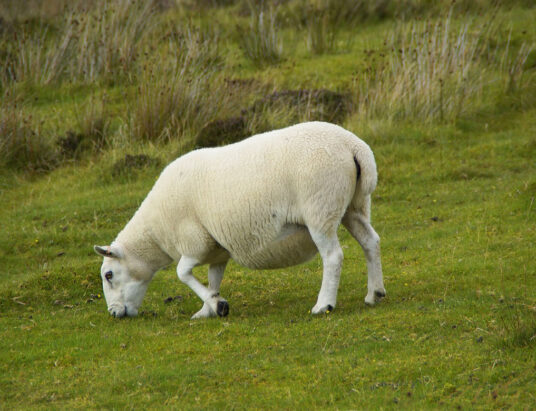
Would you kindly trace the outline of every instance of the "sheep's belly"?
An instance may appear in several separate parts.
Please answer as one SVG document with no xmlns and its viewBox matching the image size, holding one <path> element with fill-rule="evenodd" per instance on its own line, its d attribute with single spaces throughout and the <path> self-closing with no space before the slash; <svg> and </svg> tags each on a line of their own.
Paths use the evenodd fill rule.
<svg viewBox="0 0 536 411">
<path fill-rule="evenodd" d="M 248 255 L 240 256 L 233 255 L 233 259 L 244 266 L 254 269 L 269 269 L 282 268 L 300 264 L 309 260 L 315 256 L 317 252 L 317 248 L 311 238 L 309 232 L 306 227 L 298 225 L 287 225 L 277 237 L 273 241 L 269 242 L 255 252 Z"/>
</svg>

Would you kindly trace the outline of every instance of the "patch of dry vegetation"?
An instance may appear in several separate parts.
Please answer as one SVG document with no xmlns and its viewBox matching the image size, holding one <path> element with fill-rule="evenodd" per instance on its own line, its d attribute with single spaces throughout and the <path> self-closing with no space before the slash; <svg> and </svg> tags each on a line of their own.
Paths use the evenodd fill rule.
<svg viewBox="0 0 536 411">
<path fill-rule="evenodd" d="M 248 134 L 307 120 L 342 122 L 353 113 L 359 121 L 404 119 L 410 121 L 445 122 L 454 120 L 506 95 L 525 96 L 534 86 L 534 39 L 512 41 L 494 16 L 498 9 L 473 21 L 458 17 L 467 11 L 488 9 L 493 2 L 458 2 L 451 6 L 449 15 L 442 18 L 423 17 L 436 13 L 447 5 L 446 0 L 427 8 L 418 0 L 376 2 L 319 0 L 310 3 L 299 0 L 271 3 L 227 0 L 223 1 L 191 2 L 121 0 L 115 1 L 67 2 L 59 0 L 45 3 L 29 2 L 27 8 L 0 1 L 0 53 L 4 62 L 0 74 L 0 87 L 5 94 L 18 95 L 17 114 L 3 128 L 17 131 L 5 135 L 3 145 L 11 158 L 26 149 L 15 150 L 13 145 L 27 140 L 31 129 L 36 150 L 51 146 L 50 153 L 59 151 L 59 160 L 50 161 L 50 167 L 24 166 L 25 161 L 2 160 L 3 166 L 34 170 L 49 169 L 65 160 L 81 159 L 83 153 L 98 153 L 108 146 L 128 147 L 143 141 L 160 143 L 182 140 L 193 146 L 215 124 L 241 123 L 234 138 L 226 128 L 221 140 L 211 131 L 210 144 L 220 144 Z M 400 21 L 385 39 L 383 47 L 367 49 L 361 57 L 368 63 L 343 90 L 307 89 L 280 89 L 263 73 L 278 69 L 278 63 L 292 64 L 291 49 L 301 47 L 308 50 L 312 65 L 319 54 L 340 53 L 345 35 L 358 33 L 361 26 L 396 16 L 413 16 L 424 16 L 411 24 Z M 114 102 L 110 105 L 89 96 L 81 103 L 75 103 L 74 115 L 64 124 L 53 124 L 32 101 L 44 90 L 92 87 L 90 95 L 112 93 Z M 200 17 L 209 10 L 228 16 L 206 30 L 207 23 Z M 250 78 L 233 78 L 245 62 Z M 231 85 L 235 81 L 250 82 L 256 86 L 237 88 Z M 3 114 L 13 110 L 8 101 L 1 101 Z M 360 53 L 347 49 L 348 59 Z M 237 51 L 243 60 L 235 62 Z"/>
<path fill-rule="evenodd" d="M 534 49 L 534 44 L 524 43 L 513 53 L 510 48 L 510 39 L 506 39 L 506 45 L 498 43 L 498 25 L 492 16 L 484 25 L 468 22 L 458 27 L 453 23 L 450 14 L 446 18 L 435 21 L 416 22 L 408 26 L 401 26 L 384 41 L 384 49 L 364 51 L 369 64 L 363 74 L 356 76 L 355 85 L 357 112 L 361 118 L 417 119 L 429 122 L 452 120 L 481 106 L 483 98 L 505 94 L 512 90 L 529 88 L 535 81 L 534 70 L 527 71 L 525 64 L 529 55 Z"/>
<path fill-rule="evenodd" d="M 23 169 L 32 172 L 45 172 L 54 168 L 59 162 L 57 151 L 48 141 L 43 135 L 41 124 L 30 115 L 26 113 L 22 106 L 15 101 L 8 95 L 3 95 L 0 107 L 0 166 L 13 169 Z"/>
</svg>

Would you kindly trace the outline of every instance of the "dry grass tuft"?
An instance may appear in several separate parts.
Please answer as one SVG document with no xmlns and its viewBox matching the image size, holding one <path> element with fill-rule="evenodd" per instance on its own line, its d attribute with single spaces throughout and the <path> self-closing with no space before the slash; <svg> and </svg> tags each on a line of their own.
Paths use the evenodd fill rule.
<svg viewBox="0 0 536 411">
<path fill-rule="evenodd" d="M 190 28 L 168 35 L 168 49 L 164 51 L 168 59 L 163 63 L 156 58 L 146 63 L 138 76 L 136 93 L 128 107 L 127 130 L 134 140 L 167 141 L 181 136 L 185 133 L 193 136 L 205 125 L 233 107 L 233 95 L 227 92 L 224 81 L 219 75 L 221 60 L 218 55 L 217 41 L 212 34 Z"/>
<path fill-rule="evenodd" d="M 521 347 L 526 348 L 536 345 L 536 307 L 532 307 L 513 301 L 505 301 L 499 314 L 497 323 L 492 329 L 499 345 L 503 347 L 512 349 Z"/>
<path fill-rule="evenodd" d="M 498 92 L 502 94 L 515 87 L 524 87 L 534 80 L 534 75 L 525 72 L 524 64 L 533 47 L 524 43 L 514 55 L 508 47 L 493 46 L 492 38 L 496 36 L 497 26 L 493 20 L 479 27 L 469 22 L 462 25 L 458 28 L 454 27 L 449 16 L 436 22 L 415 23 L 405 27 L 400 27 L 385 41 L 383 50 L 366 50 L 365 52 L 370 64 L 362 74 L 356 77 L 354 86 L 356 97 L 358 116 L 365 118 L 415 119 L 429 122 L 437 120 L 442 121 L 452 120 L 467 112 L 493 91 L 497 84 L 504 84 Z"/>
<path fill-rule="evenodd" d="M 45 85 L 65 80 L 91 82 L 99 80 L 115 80 L 129 72 L 140 53 L 139 49 L 141 39 L 150 32 L 154 7 L 153 1 L 142 2 L 134 0 L 123 0 L 115 2 L 102 1 L 98 8 L 94 5 L 74 7 L 67 13 L 57 29 L 51 24 L 40 22 L 36 25 L 28 24 L 19 25 L 11 34 L 15 46 L 6 57 L 5 65 L 10 68 L 2 77 L 3 86 L 10 82 L 29 82 L 39 85 Z"/>
<path fill-rule="evenodd" d="M 3 96 L 4 100 L 0 108 L 0 166 L 15 170 L 28 171 L 34 173 L 39 173 L 48 171 L 56 167 L 59 163 L 57 153 L 55 149 L 43 135 L 41 125 L 33 119 L 31 115 L 26 114 L 24 108 L 12 101 L 5 101 L 9 96 Z"/>
<path fill-rule="evenodd" d="M 278 33 L 279 29 L 278 25 L 277 16 L 273 7 L 265 8 L 263 4 L 256 6 L 253 2 L 248 2 L 251 13 L 249 27 L 245 28 L 237 26 L 239 38 L 239 44 L 245 55 L 257 66 L 263 66 L 279 62 L 282 58 L 283 48 Z"/>
<path fill-rule="evenodd" d="M 71 78 L 80 79 L 86 81 L 94 81 L 102 77 L 108 80 L 128 74 L 139 55 L 139 48 L 140 40 L 150 31 L 154 7 L 153 1 L 124 0 L 117 2 L 104 2 L 102 7 L 91 7 L 88 12 L 82 13 L 72 18 L 70 22 L 76 32 L 77 42 L 77 55 L 69 69 Z"/>
</svg>

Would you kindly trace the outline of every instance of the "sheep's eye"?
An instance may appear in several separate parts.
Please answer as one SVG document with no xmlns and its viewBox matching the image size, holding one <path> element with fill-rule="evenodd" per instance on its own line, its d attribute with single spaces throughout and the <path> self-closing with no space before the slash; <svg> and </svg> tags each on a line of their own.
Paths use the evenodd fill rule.
<svg viewBox="0 0 536 411">
<path fill-rule="evenodd" d="M 112 271 L 109 271 L 105 273 L 105 276 L 106 280 L 110 281 L 112 279 L 113 275 Z"/>
</svg>

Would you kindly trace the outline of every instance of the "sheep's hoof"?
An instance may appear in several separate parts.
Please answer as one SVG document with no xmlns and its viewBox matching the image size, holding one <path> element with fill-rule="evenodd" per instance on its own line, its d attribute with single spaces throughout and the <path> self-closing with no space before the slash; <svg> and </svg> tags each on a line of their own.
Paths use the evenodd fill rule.
<svg viewBox="0 0 536 411">
<path fill-rule="evenodd" d="M 376 290 L 374 293 L 375 297 L 379 299 L 380 299 L 386 296 L 386 294 L 385 290 Z"/>
<path fill-rule="evenodd" d="M 318 306 L 318 303 L 311 311 L 311 313 L 316 315 L 319 314 L 328 314 L 332 312 L 334 308 L 335 307 L 330 304 L 329 304 L 322 306 Z"/>
<path fill-rule="evenodd" d="M 192 319 L 198 319 L 215 317 L 217 316 L 216 314 L 210 307 L 206 302 L 201 309 L 190 318 Z"/>
<path fill-rule="evenodd" d="M 228 302 L 224 300 L 220 300 L 217 304 L 217 308 L 216 312 L 218 316 L 223 317 L 227 316 L 229 312 L 229 306 Z"/>
<path fill-rule="evenodd" d="M 370 306 L 372 306 L 381 301 L 381 299 L 385 297 L 386 295 L 385 289 L 381 288 L 383 289 L 378 289 L 376 290 L 372 293 L 368 293 L 365 299 L 365 303 Z"/>
</svg>

